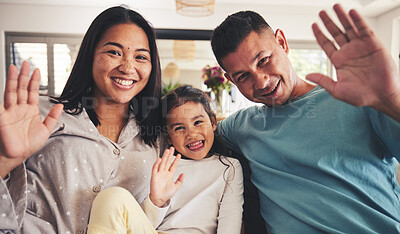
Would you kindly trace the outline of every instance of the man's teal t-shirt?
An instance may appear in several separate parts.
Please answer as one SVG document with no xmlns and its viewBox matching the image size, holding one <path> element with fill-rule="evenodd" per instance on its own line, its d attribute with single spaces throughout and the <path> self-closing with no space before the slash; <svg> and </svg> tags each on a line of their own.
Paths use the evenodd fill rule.
<svg viewBox="0 0 400 234">
<path fill-rule="evenodd" d="M 400 233 L 400 188 L 396 179 L 395 169 L 400 158 L 400 123 L 368 107 L 355 107 L 332 98 L 324 89 L 317 87 L 305 95 L 285 105 L 274 107 L 256 106 L 241 110 L 219 123 L 218 131 L 229 147 L 242 154 L 248 159 L 252 173 L 252 181 L 259 191 L 261 213 L 270 232 L 277 233 Z"/>
</svg>

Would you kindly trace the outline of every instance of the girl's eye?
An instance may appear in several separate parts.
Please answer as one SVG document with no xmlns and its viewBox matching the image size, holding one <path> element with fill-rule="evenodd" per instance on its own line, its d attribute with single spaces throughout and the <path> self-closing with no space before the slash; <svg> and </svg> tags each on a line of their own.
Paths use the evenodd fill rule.
<svg viewBox="0 0 400 234">
<path fill-rule="evenodd" d="M 177 127 L 173 130 L 176 131 L 183 130 L 185 128 L 181 126 Z"/>
<path fill-rule="evenodd" d="M 122 56 L 121 55 L 118 51 L 112 50 L 108 51 L 107 53 L 118 56 Z"/>
</svg>

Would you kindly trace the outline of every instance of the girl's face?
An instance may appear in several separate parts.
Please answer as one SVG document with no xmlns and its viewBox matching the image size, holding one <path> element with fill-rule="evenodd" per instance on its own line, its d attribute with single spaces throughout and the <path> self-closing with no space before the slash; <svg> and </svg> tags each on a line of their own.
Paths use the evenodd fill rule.
<svg viewBox="0 0 400 234">
<path fill-rule="evenodd" d="M 97 98 L 102 98 L 115 103 L 126 104 L 135 96 L 142 91 L 148 82 L 152 67 L 151 58 L 148 39 L 143 29 L 134 24 L 119 24 L 113 26 L 107 30 L 97 45 L 95 51 L 92 71 L 95 84 L 94 95 Z"/>
<path fill-rule="evenodd" d="M 178 152 L 184 156 L 196 160 L 200 160 L 207 156 L 214 142 L 214 132 L 216 129 L 216 124 L 212 123 L 202 104 L 193 102 L 188 102 L 173 109 L 168 113 L 167 120 L 167 126 L 169 137 L 169 143 L 173 145 Z"/>
</svg>

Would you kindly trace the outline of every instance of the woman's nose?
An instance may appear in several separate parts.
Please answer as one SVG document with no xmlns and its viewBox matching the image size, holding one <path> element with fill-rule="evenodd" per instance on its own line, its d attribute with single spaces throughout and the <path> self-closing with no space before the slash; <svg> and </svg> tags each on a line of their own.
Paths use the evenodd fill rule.
<svg viewBox="0 0 400 234">
<path fill-rule="evenodd" d="M 125 74 L 131 74 L 135 72 L 135 63 L 134 59 L 126 58 L 127 59 L 123 59 L 119 67 L 118 68 L 119 71 Z"/>
</svg>

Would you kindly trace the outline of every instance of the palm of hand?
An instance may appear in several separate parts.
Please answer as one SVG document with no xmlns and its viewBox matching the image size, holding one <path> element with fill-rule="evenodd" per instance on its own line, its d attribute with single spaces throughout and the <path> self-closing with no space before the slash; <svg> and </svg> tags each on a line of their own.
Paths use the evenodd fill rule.
<svg viewBox="0 0 400 234">
<path fill-rule="evenodd" d="M 164 170 L 159 172 L 152 175 L 151 184 L 151 190 L 154 198 L 155 197 L 166 197 L 162 200 L 168 200 L 175 194 L 179 187 L 179 186 L 175 185 L 173 177 L 175 172 L 175 171 Z"/>
<path fill-rule="evenodd" d="M 343 46 L 340 50 L 336 51 L 332 54 L 331 60 L 336 69 L 337 81 L 334 87 L 331 91 L 332 96 L 353 105 L 360 106 L 373 106 L 377 103 L 391 96 L 398 90 L 399 83 L 394 77 L 395 66 L 393 62 L 390 58 L 383 46 L 374 35 L 370 37 L 356 39 Z"/>
<path fill-rule="evenodd" d="M 47 127 L 42 122 L 39 113 L 39 109 L 37 105 L 19 104 L 9 108 L 0 115 L 0 136 L 3 140 L 1 147 L 1 152 L 10 158 L 26 158 L 41 148 L 41 147 L 46 141 L 50 133 Z"/>
<path fill-rule="evenodd" d="M 182 155 L 178 154 L 171 164 L 170 163 L 173 157 L 174 153 L 174 148 L 172 147 L 169 149 L 165 150 L 163 156 L 156 161 L 153 166 L 151 179 L 150 184 L 150 199 L 156 206 L 160 207 L 164 206 L 167 201 L 172 198 L 179 188 L 183 181 L 183 174 L 179 175 L 178 179 L 174 182 L 174 176 L 175 170 Z"/>
<path fill-rule="evenodd" d="M 400 78 L 393 60 L 391 56 L 385 49 L 383 45 L 361 16 L 353 9 L 347 14 L 340 5 L 336 4 L 334 7 L 335 12 L 345 31 L 342 31 L 332 20 L 325 11 L 320 11 L 320 16 L 326 28 L 332 36 L 336 44 L 326 37 L 317 24 L 313 24 L 313 28 L 314 34 L 319 44 L 332 62 L 336 69 L 337 78 L 336 82 L 324 75 L 315 73 L 307 75 L 307 79 L 318 84 L 324 88 L 335 98 L 356 106 L 369 106 L 375 109 L 386 113 L 393 117 L 398 116 L 392 112 L 390 106 L 398 106 L 400 98 Z"/>
</svg>

